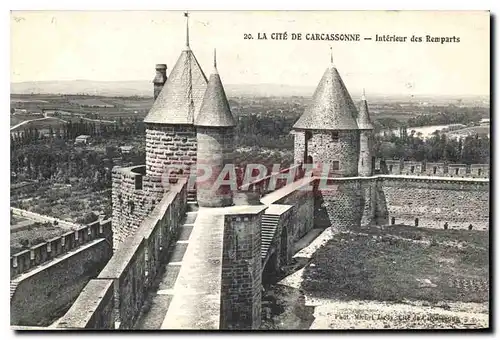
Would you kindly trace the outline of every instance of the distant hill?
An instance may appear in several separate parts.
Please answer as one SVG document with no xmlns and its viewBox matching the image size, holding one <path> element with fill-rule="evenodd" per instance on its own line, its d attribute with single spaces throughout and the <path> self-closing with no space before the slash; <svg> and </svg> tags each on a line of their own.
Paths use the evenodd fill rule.
<svg viewBox="0 0 500 340">
<path fill-rule="evenodd" d="M 81 94 L 101 96 L 152 96 L 152 85 L 151 81 L 145 80 L 121 81 L 70 80 L 68 81 L 40 81 L 11 83 L 11 94 Z M 302 96 L 311 97 L 316 86 L 298 86 L 279 84 L 225 84 L 224 86 L 228 97 L 251 96 L 257 97 L 276 96 Z M 369 100 L 377 99 L 387 101 L 428 101 L 433 102 L 437 101 L 446 102 L 450 102 L 462 98 L 464 102 L 469 101 L 489 101 L 489 96 L 456 96 L 416 95 L 415 97 L 408 95 L 396 95 L 392 94 L 388 95 L 370 93 Z M 355 100 L 360 97 L 361 93 L 351 92 L 351 95 Z"/>
<path fill-rule="evenodd" d="M 150 81 L 102 81 L 80 80 L 72 81 L 42 81 L 11 83 L 11 94 L 82 94 L 104 96 L 152 96 L 152 85 Z M 246 85 L 233 85 L 229 84 L 224 86 L 229 97 L 248 96 L 311 96 L 315 87 L 293 86 L 276 84 Z"/>
</svg>

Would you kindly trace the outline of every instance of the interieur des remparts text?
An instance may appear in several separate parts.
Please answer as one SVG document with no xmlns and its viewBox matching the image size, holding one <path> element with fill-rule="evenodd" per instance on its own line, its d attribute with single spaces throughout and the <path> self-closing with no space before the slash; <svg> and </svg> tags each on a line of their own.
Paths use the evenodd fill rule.
<svg viewBox="0 0 500 340">
<path fill-rule="evenodd" d="M 394 34 L 375 34 L 375 36 L 367 36 L 363 37 L 357 33 L 301 33 L 279 32 L 268 33 L 262 32 L 258 32 L 256 35 L 251 33 L 244 33 L 244 40 L 284 40 L 333 41 L 369 41 L 395 43 L 419 42 L 432 43 L 439 43 L 443 44 L 448 43 L 460 43 L 460 37 L 454 36 L 435 36 L 427 34 L 423 35 L 401 36 Z"/>
</svg>

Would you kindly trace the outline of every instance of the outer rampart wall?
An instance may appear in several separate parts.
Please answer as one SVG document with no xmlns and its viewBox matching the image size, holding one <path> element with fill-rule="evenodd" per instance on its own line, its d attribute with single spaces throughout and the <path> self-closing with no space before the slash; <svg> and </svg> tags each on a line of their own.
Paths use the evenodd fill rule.
<svg viewBox="0 0 500 340">
<path fill-rule="evenodd" d="M 15 291 L 11 298 L 11 324 L 17 325 L 48 326 L 68 309 L 78 296 L 89 280 L 96 277 L 112 256 L 112 244 L 103 238 L 99 238 L 87 243 L 24 274 L 15 279 L 17 283 Z"/>
<path fill-rule="evenodd" d="M 398 160 L 385 160 L 387 174 L 394 175 L 426 176 L 432 176 L 460 178 L 489 178 L 490 167 L 489 164 L 456 164 L 444 162 L 440 162 L 436 163 L 432 162 L 422 162 Z"/>
<path fill-rule="evenodd" d="M 443 228 L 446 222 L 450 228 L 467 228 L 471 223 L 474 229 L 485 229 L 489 227 L 489 181 L 459 181 L 451 179 L 428 179 L 387 177 L 379 180 L 379 185 L 382 189 L 387 207 L 389 222 L 399 224 L 414 225 L 418 217 L 418 227 Z"/>
<path fill-rule="evenodd" d="M 117 329 L 129 329 L 133 327 L 146 298 L 146 293 L 159 268 L 161 256 L 165 254 L 176 239 L 181 220 L 185 213 L 187 205 L 187 179 L 179 179 L 177 184 L 171 186 L 170 190 L 161 200 L 156 207 L 140 225 L 134 234 L 128 237 L 119 247 L 106 266 L 95 280 L 113 281 L 113 309 L 112 322 L 96 322 L 99 327 Z M 84 293 L 91 296 L 79 298 L 64 317 L 65 320 L 78 320 L 78 314 L 85 309 L 92 320 L 107 320 L 109 316 L 109 308 L 100 308 L 103 304 L 107 306 L 108 302 L 102 302 L 105 296 L 97 293 L 99 290 L 91 290 Z M 58 326 L 61 328 L 74 328 L 76 324 L 69 322 Z M 92 299 L 95 303 L 88 309 L 87 299 Z"/>
<path fill-rule="evenodd" d="M 368 224 L 405 224 L 431 228 L 443 228 L 446 222 L 449 228 L 468 228 L 471 223 L 474 229 L 485 229 L 489 227 L 489 183 L 487 179 L 410 176 L 381 175 L 365 178 L 331 178 L 326 181 L 329 189 L 320 189 L 321 194 L 315 198 L 323 202 L 321 206 L 325 208 L 328 219 L 327 223 L 341 230 Z"/>
</svg>

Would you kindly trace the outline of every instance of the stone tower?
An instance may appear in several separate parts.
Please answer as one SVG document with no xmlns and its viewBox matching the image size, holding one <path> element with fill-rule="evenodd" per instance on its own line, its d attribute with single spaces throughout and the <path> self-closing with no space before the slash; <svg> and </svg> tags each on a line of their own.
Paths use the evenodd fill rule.
<svg viewBox="0 0 500 340">
<path fill-rule="evenodd" d="M 373 125 L 372 125 L 369 113 L 368 106 L 365 96 L 364 89 L 360 105 L 358 118 L 357 123 L 360 130 L 360 152 L 358 168 L 358 172 L 359 176 L 372 176 L 374 167 L 373 152 Z"/>
<path fill-rule="evenodd" d="M 167 80 L 167 74 L 166 76 L 167 69 L 167 65 L 165 64 L 157 64 L 155 68 L 156 72 L 155 77 L 153 80 L 154 88 L 154 99 L 155 101 L 163 88 L 164 85 Z"/>
<path fill-rule="evenodd" d="M 189 45 L 188 24 L 186 34 L 186 45 L 144 121 L 146 126 L 146 175 L 160 177 L 168 176 L 173 177 L 180 175 L 186 176 L 194 169 L 196 162 L 196 152 L 197 148 L 196 133 L 194 125 L 194 120 L 200 109 L 204 94 L 207 87 L 207 79 Z"/>
<path fill-rule="evenodd" d="M 219 186 L 218 183 L 225 178 L 222 172 L 226 164 L 232 164 L 234 143 L 234 128 L 236 123 L 230 109 L 227 99 L 217 68 L 215 50 L 214 52 L 214 68 L 212 73 L 209 78 L 207 89 L 203 98 L 199 114 L 195 117 L 195 124 L 197 132 L 197 164 L 199 172 L 199 177 L 196 184 L 197 188 L 197 201 L 199 206 L 210 207 L 220 207 L 229 206 L 233 204 L 232 192 L 229 185 Z M 211 173 L 204 173 L 209 170 Z"/>
<path fill-rule="evenodd" d="M 295 163 L 311 163 L 329 166 L 329 175 L 344 177 L 357 176 L 358 172 L 359 144 L 359 129 L 356 121 L 357 115 L 357 110 L 331 58 L 331 64 L 326 70 L 313 95 L 312 102 L 293 127 L 295 138 L 294 153 Z"/>
</svg>

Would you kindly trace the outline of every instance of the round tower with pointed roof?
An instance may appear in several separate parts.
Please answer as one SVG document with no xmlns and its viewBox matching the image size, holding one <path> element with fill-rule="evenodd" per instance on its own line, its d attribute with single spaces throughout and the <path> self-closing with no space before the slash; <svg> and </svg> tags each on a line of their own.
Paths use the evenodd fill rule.
<svg viewBox="0 0 500 340">
<path fill-rule="evenodd" d="M 358 126 L 360 130 L 360 150 L 358 168 L 358 176 L 372 176 L 374 167 L 373 146 L 373 126 L 370 117 L 367 103 L 364 90 L 361 100 L 357 122 Z"/>
<path fill-rule="evenodd" d="M 186 45 L 171 71 L 169 76 L 154 102 L 152 107 L 144 120 L 146 127 L 146 175 L 161 178 L 165 176 L 174 177 L 178 175 L 186 176 L 194 169 L 196 162 L 196 151 L 197 147 L 196 132 L 194 125 L 194 120 L 200 109 L 202 100 L 207 87 L 207 81 L 206 77 L 189 45 L 189 31 L 188 18 L 186 15 Z"/>
<path fill-rule="evenodd" d="M 236 124 L 235 120 L 231 112 L 229 105 L 217 68 L 215 50 L 214 53 L 214 68 L 210 76 L 205 94 L 202 101 L 200 111 L 195 120 L 195 124 L 197 131 L 197 155 L 198 179 L 196 184 L 197 200 L 199 206 L 208 207 L 221 207 L 233 205 L 233 194 L 229 185 L 219 185 L 224 178 L 220 178 L 226 164 L 232 164 L 234 148 L 234 128 Z M 208 178 L 206 171 L 209 171 L 210 176 Z"/>
<path fill-rule="evenodd" d="M 303 114 L 293 126 L 295 137 L 294 154 L 296 163 L 309 163 L 320 164 L 329 168 L 329 176 L 339 176 L 344 177 L 357 176 L 358 172 L 359 144 L 359 128 L 357 122 L 357 109 L 336 68 L 331 57 L 331 64 L 326 70 L 313 95 L 312 102 Z"/>
</svg>

